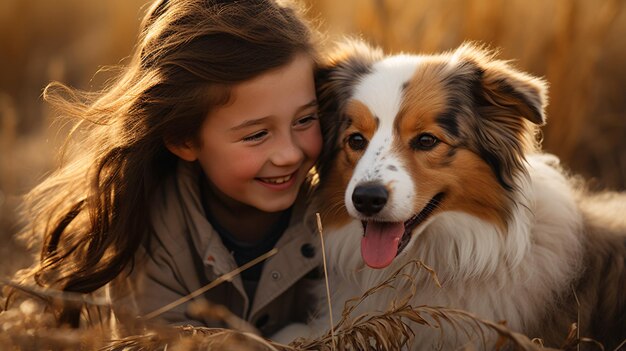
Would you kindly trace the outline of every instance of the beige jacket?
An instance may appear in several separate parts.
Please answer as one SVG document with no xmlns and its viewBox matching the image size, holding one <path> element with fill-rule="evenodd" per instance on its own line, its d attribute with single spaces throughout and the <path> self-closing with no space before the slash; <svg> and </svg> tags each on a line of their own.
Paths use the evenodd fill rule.
<svg viewBox="0 0 626 351">
<path fill-rule="evenodd" d="M 180 162 L 176 176 L 166 181 L 152 208 L 153 224 L 156 234 L 148 246 L 143 246 L 130 278 L 120 285 L 131 285 L 133 293 L 128 293 L 128 289 L 116 289 L 118 306 L 133 307 L 140 315 L 144 315 L 193 292 L 208 284 L 216 278 L 237 268 L 235 261 L 207 220 L 201 203 L 198 181 L 199 174 L 195 164 Z M 315 303 L 312 288 L 319 284 L 321 259 L 314 216 L 306 210 L 305 196 L 300 196 L 294 206 L 289 226 L 277 243 L 278 253 L 266 260 L 252 305 L 244 290 L 241 278 L 237 275 L 232 281 L 222 283 L 199 297 L 227 307 L 237 315 L 253 324 L 265 335 L 270 335 L 289 323 L 306 321 Z M 164 313 L 159 317 L 170 323 L 212 326 L 221 326 L 206 320 L 193 320 L 187 312 L 188 302 Z"/>
</svg>

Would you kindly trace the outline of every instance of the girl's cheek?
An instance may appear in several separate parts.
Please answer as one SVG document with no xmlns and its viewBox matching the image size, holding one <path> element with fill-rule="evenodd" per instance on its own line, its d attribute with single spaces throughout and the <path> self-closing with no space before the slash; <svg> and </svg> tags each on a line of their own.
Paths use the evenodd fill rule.
<svg viewBox="0 0 626 351">
<path fill-rule="evenodd" d="M 262 165 L 261 160 L 264 158 L 260 154 L 253 152 L 249 150 L 245 150 L 245 151 L 233 156 L 233 157 L 230 163 L 233 168 L 232 176 L 235 178 L 245 179 L 255 177 L 258 173 Z"/>
<path fill-rule="evenodd" d="M 319 124 L 315 128 L 311 128 L 309 137 L 305 141 L 309 150 L 309 156 L 316 160 L 321 152 L 323 141 L 321 131 Z"/>
</svg>

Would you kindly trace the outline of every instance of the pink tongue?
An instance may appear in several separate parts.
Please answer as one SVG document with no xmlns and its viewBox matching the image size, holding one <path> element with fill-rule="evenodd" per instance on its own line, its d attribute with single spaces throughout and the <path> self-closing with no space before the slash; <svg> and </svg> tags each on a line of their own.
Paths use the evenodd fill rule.
<svg viewBox="0 0 626 351">
<path fill-rule="evenodd" d="M 361 242 L 361 250 L 362 258 L 369 267 L 378 269 L 383 268 L 391 264 L 397 253 L 398 244 L 405 230 L 403 222 L 395 223 L 383 223 L 371 221 L 367 223 L 366 230 Z"/>
</svg>

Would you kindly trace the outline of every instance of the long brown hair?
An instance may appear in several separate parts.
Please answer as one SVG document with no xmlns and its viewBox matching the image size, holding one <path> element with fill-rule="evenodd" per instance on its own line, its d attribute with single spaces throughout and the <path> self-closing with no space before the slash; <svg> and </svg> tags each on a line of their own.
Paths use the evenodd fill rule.
<svg viewBox="0 0 626 351">
<path fill-rule="evenodd" d="M 306 53 L 316 60 L 316 35 L 297 9 L 268 0 L 222 1 L 212 0 L 161 0 L 152 5 L 142 23 L 139 39 L 130 62 L 108 88 L 96 93 L 79 92 L 58 83 L 52 83 L 44 90 L 44 98 L 64 115 L 79 119 L 70 138 L 79 139 L 69 160 L 27 195 L 25 215 L 29 224 L 24 234 L 44 237 L 39 264 L 30 271 L 39 285 L 80 293 L 92 292 L 106 284 L 132 265 L 137 248 L 151 236 L 150 203 L 162 180 L 174 171 L 177 158 L 165 148 L 165 143 L 180 143 L 197 139 L 197 132 L 211 108 L 226 103 L 229 98 L 229 87 L 289 62 L 296 53 Z M 69 322 L 78 323 L 75 312 Z"/>
</svg>

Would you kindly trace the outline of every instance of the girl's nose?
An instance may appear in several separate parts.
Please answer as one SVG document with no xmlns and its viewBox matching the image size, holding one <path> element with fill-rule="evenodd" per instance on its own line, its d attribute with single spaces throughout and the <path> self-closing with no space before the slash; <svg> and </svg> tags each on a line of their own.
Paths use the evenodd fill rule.
<svg viewBox="0 0 626 351">
<path fill-rule="evenodd" d="M 301 148 L 295 141 L 292 136 L 287 136 L 282 138 L 281 142 L 277 143 L 271 159 L 272 163 L 278 166 L 288 166 L 296 164 L 301 162 L 303 158 L 304 154 Z"/>
</svg>

